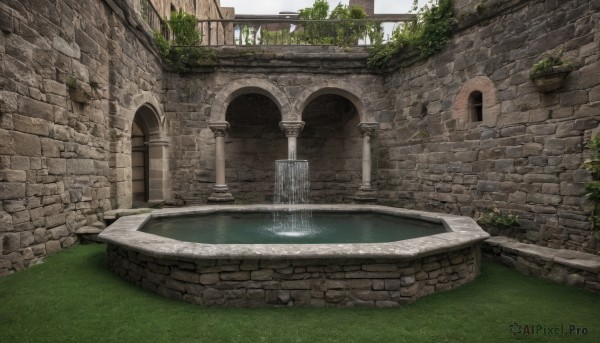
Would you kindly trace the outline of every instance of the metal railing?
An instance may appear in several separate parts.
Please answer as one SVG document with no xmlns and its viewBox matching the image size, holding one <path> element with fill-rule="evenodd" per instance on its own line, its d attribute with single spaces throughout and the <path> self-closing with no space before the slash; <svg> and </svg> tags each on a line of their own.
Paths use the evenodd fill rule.
<svg viewBox="0 0 600 343">
<path fill-rule="evenodd" d="M 167 23 L 161 18 L 157 10 L 155 9 L 150 0 L 140 0 L 140 12 L 143 18 L 153 31 L 156 31 L 161 33 L 165 39 L 169 40 L 169 31 Z"/>
<path fill-rule="evenodd" d="M 197 26 L 202 38 L 202 46 L 253 46 L 304 45 L 370 46 L 379 38 L 384 42 L 388 40 L 391 33 L 386 31 L 383 24 L 398 25 L 398 23 L 407 22 L 414 18 L 407 16 L 406 18 L 389 20 L 383 19 L 317 20 L 285 19 L 219 19 L 199 20 Z"/>
</svg>

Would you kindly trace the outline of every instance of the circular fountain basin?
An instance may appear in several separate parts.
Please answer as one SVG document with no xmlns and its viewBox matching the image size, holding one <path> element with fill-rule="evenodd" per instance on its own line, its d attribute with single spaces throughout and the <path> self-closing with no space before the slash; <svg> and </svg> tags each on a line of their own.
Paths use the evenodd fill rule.
<svg viewBox="0 0 600 343">
<path fill-rule="evenodd" d="M 108 264 L 111 269 L 129 281 L 142 287 L 169 297 L 207 306 L 365 306 L 392 307 L 412 302 L 421 297 L 434 292 L 454 288 L 472 280 L 479 274 L 480 260 L 479 242 L 489 237 L 471 218 L 380 206 L 336 205 L 300 205 L 293 207 L 298 210 L 310 210 L 315 218 L 324 213 L 350 218 L 354 216 L 383 217 L 387 220 L 398 220 L 397 231 L 402 231 L 401 222 L 419 223 L 435 230 L 422 237 L 410 237 L 399 240 L 387 239 L 368 242 L 344 241 L 344 234 L 329 243 L 317 244 L 311 241 L 302 241 L 303 231 L 280 231 L 283 242 L 199 243 L 164 237 L 144 231 L 146 223 L 176 221 L 194 216 L 207 217 L 254 215 L 270 217 L 272 212 L 284 208 L 276 205 L 224 206 L 220 205 L 156 210 L 150 213 L 120 218 L 100 234 L 100 239 L 107 243 Z M 345 226 L 350 233 L 356 226 L 351 219 Z"/>
</svg>

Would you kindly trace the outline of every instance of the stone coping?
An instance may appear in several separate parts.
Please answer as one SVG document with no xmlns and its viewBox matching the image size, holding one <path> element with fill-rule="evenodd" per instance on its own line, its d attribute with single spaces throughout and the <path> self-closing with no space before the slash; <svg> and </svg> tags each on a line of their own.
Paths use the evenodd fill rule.
<svg viewBox="0 0 600 343">
<path fill-rule="evenodd" d="M 121 217 L 98 236 L 101 241 L 158 258 L 184 260 L 211 259 L 278 259 L 343 258 L 378 258 L 411 259 L 446 252 L 473 245 L 490 237 L 488 233 L 482 230 L 473 219 L 467 217 L 373 205 L 302 205 L 293 207 L 297 209 L 310 209 L 316 212 L 374 212 L 427 221 L 442 223 L 448 232 L 417 238 L 385 243 L 345 244 L 206 244 L 180 241 L 138 231 L 141 226 L 152 218 L 157 218 L 221 212 L 252 212 L 271 211 L 285 207 L 274 205 L 211 205 L 191 207 L 160 209 L 154 210 L 150 213 Z"/>
<path fill-rule="evenodd" d="M 519 242 L 503 236 L 498 236 L 487 239 L 485 243 L 493 247 L 498 246 L 514 254 L 530 256 L 537 259 L 554 262 L 569 267 L 590 272 L 596 274 L 600 274 L 600 256 L 577 251 L 562 249 L 557 249 Z"/>
</svg>

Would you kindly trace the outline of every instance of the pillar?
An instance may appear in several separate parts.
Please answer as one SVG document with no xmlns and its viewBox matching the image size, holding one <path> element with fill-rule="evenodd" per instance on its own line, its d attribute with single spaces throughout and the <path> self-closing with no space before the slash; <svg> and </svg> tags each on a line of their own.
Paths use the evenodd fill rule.
<svg viewBox="0 0 600 343">
<path fill-rule="evenodd" d="M 362 183 L 354 197 L 354 201 L 363 203 L 368 202 L 377 202 L 376 193 L 371 184 L 371 168 L 372 164 L 371 153 L 371 139 L 374 135 L 378 125 L 377 123 L 365 122 L 361 122 L 358 126 L 363 136 L 362 147 Z"/>
<path fill-rule="evenodd" d="M 208 201 L 210 203 L 226 203 L 234 201 L 234 197 L 230 194 L 227 186 L 225 182 L 225 156 L 224 141 L 229 125 L 225 120 L 220 122 L 213 122 L 208 125 L 214 134 L 215 140 L 215 185 L 213 188 L 213 193 L 209 196 Z"/>
<path fill-rule="evenodd" d="M 286 136 L 288 139 L 288 160 L 297 160 L 297 138 L 300 132 L 303 128 L 305 123 L 302 121 L 281 121 L 280 124 L 280 128 L 284 131 Z"/>
<path fill-rule="evenodd" d="M 149 187 L 148 192 L 148 203 L 159 203 L 166 200 L 166 196 L 168 192 L 169 185 L 168 178 L 168 151 L 169 141 L 161 138 L 154 138 L 147 142 L 149 158 L 148 173 L 148 183 Z"/>
</svg>

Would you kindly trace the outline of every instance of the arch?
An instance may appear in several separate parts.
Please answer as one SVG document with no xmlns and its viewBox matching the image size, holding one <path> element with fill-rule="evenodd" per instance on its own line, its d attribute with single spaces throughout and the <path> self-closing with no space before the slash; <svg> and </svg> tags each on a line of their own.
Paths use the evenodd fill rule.
<svg viewBox="0 0 600 343">
<path fill-rule="evenodd" d="M 470 123 L 480 123 L 486 126 L 494 126 L 499 112 L 499 105 L 497 104 L 496 91 L 492 80 L 485 76 L 478 76 L 465 82 L 455 98 L 452 113 L 452 117 L 456 122 L 456 127 L 460 129 L 464 129 L 468 128 Z M 472 96 L 478 92 L 481 93 L 482 106 L 481 108 L 482 112 L 481 121 L 474 120 L 472 106 Z"/>
<path fill-rule="evenodd" d="M 276 86 L 271 83 L 264 80 L 253 78 L 248 79 L 237 80 L 224 87 L 215 97 L 212 104 L 210 118 L 210 122 L 220 122 L 225 121 L 226 112 L 229 105 L 234 99 L 241 95 L 252 93 L 256 93 L 266 96 L 274 102 L 278 107 L 282 117 L 282 121 L 290 120 L 290 106 L 288 97 Z"/>
<path fill-rule="evenodd" d="M 374 122 L 375 118 L 374 114 L 369 112 L 370 102 L 368 98 L 363 93 L 359 88 L 344 81 L 330 80 L 326 80 L 311 84 L 298 96 L 294 107 L 296 116 L 290 120 L 301 121 L 302 114 L 307 105 L 318 96 L 328 94 L 332 94 L 342 96 L 351 102 L 355 107 L 358 113 L 361 122 Z"/>
<path fill-rule="evenodd" d="M 150 128 L 152 139 L 164 139 L 166 136 L 166 127 L 168 126 L 167 121 L 163 113 L 161 104 L 152 92 L 143 92 L 133 97 L 132 102 L 134 110 L 127 114 L 127 118 L 130 125 L 132 124 L 135 116 L 142 108 L 144 109 L 145 119 L 153 125 Z"/>
</svg>

